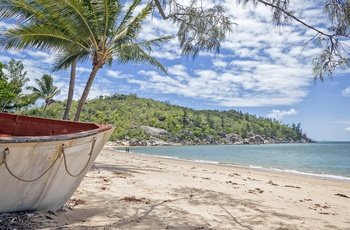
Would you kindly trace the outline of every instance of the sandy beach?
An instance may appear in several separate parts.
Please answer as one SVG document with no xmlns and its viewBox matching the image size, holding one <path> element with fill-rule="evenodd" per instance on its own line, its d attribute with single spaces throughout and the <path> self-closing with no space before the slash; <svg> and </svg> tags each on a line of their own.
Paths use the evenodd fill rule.
<svg viewBox="0 0 350 230">
<path fill-rule="evenodd" d="M 71 199 L 63 209 L 54 213 L 42 212 L 37 217 L 42 223 L 40 229 L 253 229 L 350 229 L 350 183 L 283 174 L 251 169 L 189 162 L 112 151 L 105 147 Z"/>
</svg>

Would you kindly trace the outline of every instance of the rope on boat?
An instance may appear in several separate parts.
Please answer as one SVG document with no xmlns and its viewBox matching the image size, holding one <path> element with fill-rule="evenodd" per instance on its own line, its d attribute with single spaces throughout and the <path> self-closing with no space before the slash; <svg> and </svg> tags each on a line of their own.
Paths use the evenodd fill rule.
<svg viewBox="0 0 350 230">
<path fill-rule="evenodd" d="M 67 147 L 63 144 L 61 148 L 63 155 L 64 159 L 64 163 L 66 171 L 69 175 L 73 177 L 77 177 L 83 173 L 83 172 L 87 167 L 91 159 L 92 155 L 95 145 L 96 141 L 96 137 L 94 137 L 92 143 L 92 145 L 91 150 L 89 154 L 89 158 L 83 169 L 77 174 L 73 174 L 68 170 L 66 158 L 64 151 L 64 149 Z"/>
<path fill-rule="evenodd" d="M 3 158 L 1 162 L 0 163 L 0 167 L 3 163 L 4 165 L 4 159 Z"/>
<path fill-rule="evenodd" d="M 40 175 L 34 179 L 29 180 L 21 178 L 15 175 L 10 169 L 7 163 L 6 158 L 9 153 L 10 155 L 10 151 L 9 148 L 6 148 L 3 152 L 3 159 L 2 163 L 3 163 L 10 174 L 15 178 L 23 182 L 33 182 L 39 179 L 44 175 L 53 167 L 56 162 L 60 157 L 61 154 L 58 154 L 56 158 L 52 164 Z"/>
<path fill-rule="evenodd" d="M 11 154 L 9 148 L 6 148 L 3 152 L 3 158 L 1 162 L 0 163 L 0 167 L 3 163 L 4 164 L 8 172 L 15 178 L 23 182 L 33 182 L 39 179 L 47 173 L 55 164 L 59 158 L 63 155 L 64 163 L 66 172 L 71 176 L 73 177 L 77 177 L 83 173 L 83 172 L 87 167 L 90 162 L 95 145 L 96 141 L 96 137 L 94 137 L 92 142 L 92 146 L 91 150 L 89 154 L 89 158 L 83 169 L 77 174 L 73 174 L 68 170 L 66 156 L 64 150 L 67 146 L 63 144 L 62 145 L 61 149 L 60 147 L 60 151 L 57 155 L 57 156 L 53 162 L 42 174 L 37 177 L 33 179 L 25 179 L 21 178 L 13 173 L 11 169 L 9 167 L 6 160 L 7 155 Z"/>
</svg>

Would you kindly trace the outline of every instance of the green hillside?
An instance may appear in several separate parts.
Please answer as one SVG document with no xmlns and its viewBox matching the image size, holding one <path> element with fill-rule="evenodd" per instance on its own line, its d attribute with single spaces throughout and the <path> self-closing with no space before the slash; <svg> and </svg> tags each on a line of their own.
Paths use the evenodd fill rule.
<svg viewBox="0 0 350 230">
<path fill-rule="evenodd" d="M 297 141 L 301 139 L 307 139 L 302 133 L 301 125 L 287 125 L 265 118 L 258 118 L 252 115 L 233 110 L 224 111 L 212 110 L 198 110 L 172 105 L 167 102 L 162 102 L 151 99 L 140 98 L 134 94 L 126 95 L 117 94 L 110 96 L 101 96 L 95 99 L 87 101 L 80 119 L 82 121 L 98 123 L 107 123 L 115 125 L 116 129 L 111 138 L 112 141 L 121 140 L 129 140 L 135 138 L 138 140 L 149 140 L 153 135 L 139 127 L 146 126 L 163 129 L 166 131 L 156 137 L 169 142 L 190 144 L 207 142 L 214 143 L 220 140 L 229 134 L 236 134 L 244 139 L 253 134 L 262 136 L 264 138 L 272 138 L 285 139 Z M 50 106 L 47 112 L 47 116 L 61 119 L 64 109 L 64 102 L 57 102 Z M 41 108 L 35 108 L 25 112 L 28 115 L 39 115 Z M 74 114 L 74 107 L 71 113 Z"/>
</svg>

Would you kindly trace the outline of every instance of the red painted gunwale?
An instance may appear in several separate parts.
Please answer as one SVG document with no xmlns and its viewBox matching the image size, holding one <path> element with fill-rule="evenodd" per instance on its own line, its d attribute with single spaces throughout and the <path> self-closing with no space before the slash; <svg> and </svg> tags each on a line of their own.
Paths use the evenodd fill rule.
<svg viewBox="0 0 350 230">
<path fill-rule="evenodd" d="M 98 124 L 79 122 L 67 121 L 43 118 L 33 117 L 14 114 L 4 113 L 0 113 L 0 142 L 27 142 L 48 141 L 65 140 L 74 139 L 95 134 L 113 128 L 109 125 L 105 124 Z"/>
</svg>

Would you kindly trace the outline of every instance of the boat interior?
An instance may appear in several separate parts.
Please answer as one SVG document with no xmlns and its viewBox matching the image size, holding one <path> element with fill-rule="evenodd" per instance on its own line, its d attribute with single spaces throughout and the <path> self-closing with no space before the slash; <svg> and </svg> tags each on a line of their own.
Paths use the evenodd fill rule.
<svg viewBox="0 0 350 230">
<path fill-rule="evenodd" d="M 63 135 L 72 134 L 99 129 L 100 125 L 89 123 L 67 121 L 42 118 L 25 116 L 14 114 L 0 113 L 0 137 L 23 136 L 48 136 Z"/>
</svg>

